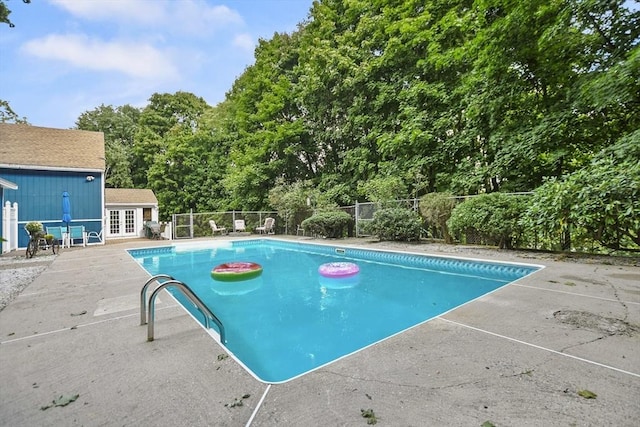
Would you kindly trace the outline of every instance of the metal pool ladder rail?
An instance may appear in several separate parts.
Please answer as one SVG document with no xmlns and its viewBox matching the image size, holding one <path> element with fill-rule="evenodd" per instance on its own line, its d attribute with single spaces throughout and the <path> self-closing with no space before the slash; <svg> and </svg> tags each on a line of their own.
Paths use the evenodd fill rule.
<svg viewBox="0 0 640 427">
<path fill-rule="evenodd" d="M 185 283 L 175 279 L 171 276 L 164 274 L 160 274 L 152 277 L 143 285 L 140 296 L 141 306 L 141 325 L 147 324 L 147 306 L 146 293 L 148 288 L 151 283 L 156 282 L 160 284 L 152 293 L 149 299 L 148 310 L 148 341 L 154 341 L 155 299 L 160 291 L 169 286 L 174 287 L 182 292 L 198 309 L 203 315 L 205 319 L 205 326 L 208 330 L 210 326 L 209 320 L 211 320 L 218 326 L 220 339 L 221 344 L 226 344 L 226 336 L 224 327 L 221 321 L 209 309 L 193 292 Z M 158 279 L 168 279 L 167 281 L 160 283 Z"/>
</svg>

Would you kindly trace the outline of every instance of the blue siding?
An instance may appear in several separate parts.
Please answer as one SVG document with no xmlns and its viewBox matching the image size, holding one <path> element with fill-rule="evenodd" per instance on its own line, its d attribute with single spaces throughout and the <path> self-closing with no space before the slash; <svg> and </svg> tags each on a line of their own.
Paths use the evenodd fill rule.
<svg viewBox="0 0 640 427">
<path fill-rule="evenodd" d="M 87 231 L 97 231 L 101 230 L 103 213 L 102 200 L 102 175 L 98 173 L 59 171 L 49 171 L 18 169 L 8 169 L 0 168 L 0 176 L 17 184 L 18 190 L 5 189 L 4 196 L 5 200 L 18 203 L 19 209 L 18 217 L 19 227 L 19 247 L 26 247 L 28 236 L 22 229 L 28 221 L 40 221 L 45 226 L 62 226 L 62 194 L 65 190 L 70 194 L 71 206 L 72 225 L 84 225 Z M 87 175 L 93 175 L 96 179 L 92 181 L 86 180 Z"/>
</svg>

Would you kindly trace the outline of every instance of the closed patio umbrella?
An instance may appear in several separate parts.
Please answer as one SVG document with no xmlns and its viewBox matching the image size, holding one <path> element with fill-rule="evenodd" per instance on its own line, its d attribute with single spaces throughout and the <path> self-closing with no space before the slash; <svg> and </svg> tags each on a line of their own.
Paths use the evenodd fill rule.
<svg viewBox="0 0 640 427">
<path fill-rule="evenodd" d="M 71 209 L 69 193 L 65 190 L 62 194 L 62 222 L 66 223 L 68 228 L 68 226 L 72 219 L 71 214 Z"/>
</svg>

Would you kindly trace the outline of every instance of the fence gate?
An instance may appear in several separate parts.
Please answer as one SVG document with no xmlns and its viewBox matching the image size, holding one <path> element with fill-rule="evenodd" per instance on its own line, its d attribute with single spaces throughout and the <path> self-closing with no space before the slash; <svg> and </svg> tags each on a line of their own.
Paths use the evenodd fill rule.
<svg viewBox="0 0 640 427">
<path fill-rule="evenodd" d="M 18 205 L 17 201 L 12 204 L 7 200 L 2 208 L 2 221 L 1 236 L 6 240 L 2 242 L 2 248 L 1 253 L 11 252 L 9 251 L 17 250 L 18 246 Z"/>
</svg>

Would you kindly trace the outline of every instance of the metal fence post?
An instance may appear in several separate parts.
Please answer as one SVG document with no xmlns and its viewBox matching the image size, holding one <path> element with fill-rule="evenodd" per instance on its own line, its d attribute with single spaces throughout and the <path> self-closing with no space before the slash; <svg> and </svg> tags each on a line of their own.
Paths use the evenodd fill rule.
<svg viewBox="0 0 640 427">
<path fill-rule="evenodd" d="M 360 237 L 359 222 L 359 204 L 357 200 L 355 202 L 355 221 L 356 233 L 356 237 Z"/>
<path fill-rule="evenodd" d="M 176 238 L 175 227 L 177 219 L 177 215 L 176 214 L 172 214 L 172 223 L 171 232 L 172 240 L 175 240 Z"/>
<path fill-rule="evenodd" d="M 192 240 L 194 236 L 193 223 L 193 210 L 191 207 L 190 212 L 190 224 L 189 222 L 190 228 L 190 237 Z"/>
</svg>

